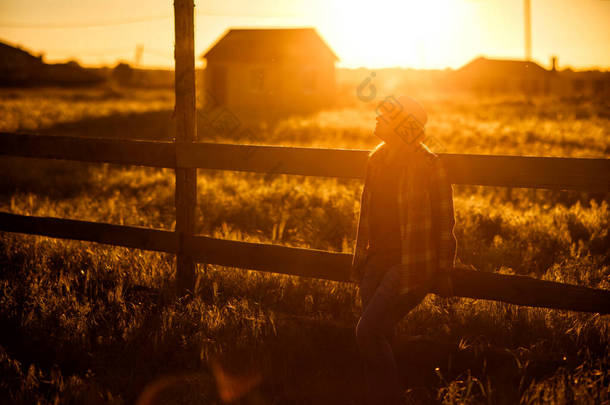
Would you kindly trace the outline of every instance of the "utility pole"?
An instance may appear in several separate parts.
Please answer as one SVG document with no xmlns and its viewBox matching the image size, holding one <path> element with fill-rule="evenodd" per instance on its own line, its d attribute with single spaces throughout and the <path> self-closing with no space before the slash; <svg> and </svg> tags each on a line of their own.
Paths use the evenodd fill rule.
<svg viewBox="0 0 610 405">
<path fill-rule="evenodd" d="M 531 61 L 532 57 L 532 53 L 531 30 L 531 7 L 530 0 L 524 0 L 524 19 L 525 53 L 525 61 Z"/>
<path fill-rule="evenodd" d="M 135 68 L 139 67 L 141 62 L 142 56 L 144 49 L 144 45 L 142 44 L 137 44 L 136 47 L 134 58 L 134 66 Z"/>
</svg>

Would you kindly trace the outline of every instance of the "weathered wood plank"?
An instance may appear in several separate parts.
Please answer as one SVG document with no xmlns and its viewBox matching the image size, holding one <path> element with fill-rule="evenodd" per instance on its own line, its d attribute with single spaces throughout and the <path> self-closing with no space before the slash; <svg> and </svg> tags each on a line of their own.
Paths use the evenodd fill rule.
<svg viewBox="0 0 610 405">
<path fill-rule="evenodd" d="M 197 140 L 196 121 L 195 72 L 194 39 L 194 0 L 174 0 L 175 28 L 175 110 L 176 144 L 189 147 Z M 177 267 L 176 274 L 177 293 L 181 295 L 193 290 L 195 283 L 196 263 L 183 249 L 183 241 L 194 234 L 197 220 L 195 213 L 197 201 L 197 168 L 176 167 L 175 174 L 176 232 L 179 237 L 179 252 L 176 258 Z"/>
<path fill-rule="evenodd" d="M 526 276 L 509 275 L 477 271 L 466 268 L 456 268 L 452 275 L 455 296 L 489 300 L 494 300 L 522 306 L 540 307 L 606 314 L 610 313 L 610 291 L 537 279 Z"/>
<path fill-rule="evenodd" d="M 314 176 L 356 178 L 363 178 L 365 165 L 369 151 L 365 150 L 311 148 L 258 145 L 240 145 L 217 143 L 206 143 L 202 142 L 186 146 L 177 145 L 177 164 L 180 166 L 222 170 L 229 170 Z"/>
<path fill-rule="evenodd" d="M 223 240 L 198 236 L 188 240 L 185 246 L 197 261 L 221 265 L 338 281 L 348 281 L 348 273 L 352 258 L 351 254 L 329 252 L 318 250 L 236 241 Z M 546 281 L 524 276 L 517 276 L 483 272 L 460 267 L 453 272 L 454 295 L 461 297 L 500 301 L 518 305 L 601 313 L 605 314 L 610 313 L 610 291 Z"/>
<path fill-rule="evenodd" d="M 5 155 L 36 158 L 58 159 L 89 162 L 103 162 L 121 164 L 150 166 L 155 167 L 175 167 L 175 156 L 173 143 L 167 142 L 136 141 L 130 140 L 85 138 L 0 132 L 0 155 Z"/>
<path fill-rule="evenodd" d="M 0 154 L 29 157 L 63 159 L 93 162 L 104 162 L 166 167 L 197 168 L 330 177 L 363 178 L 368 150 L 309 148 L 211 143 L 176 144 L 174 154 L 174 144 L 167 142 L 135 141 L 124 140 L 80 138 L 23 134 L 0 133 Z M 491 155 L 440 154 L 452 183 L 457 184 L 541 188 L 606 192 L 610 191 L 610 159 L 566 158 Z"/>
<path fill-rule="evenodd" d="M 175 233 L 171 231 L 84 221 L 46 217 L 28 216 L 0 212 L 0 231 L 30 234 L 57 238 L 95 242 L 118 246 L 147 250 L 175 253 L 178 251 L 178 239 Z"/>
<path fill-rule="evenodd" d="M 351 255 L 320 250 L 292 247 L 277 245 L 227 240 L 201 236 L 196 236 L 185 241 L 185 249 L 199 262 L 279 273 L 339 281 L 347 281 L 346 264 L 351 263 Z"/>
<path fill-rule="evenodd" d="M 198 262 L 337 281 L 347 282 L 352 258 L 351 254 L 267 244 L 226 240 L 200 236 L 195 236 L 184 239 L 184 251 Z M 528 277 L 483 272 L 461 267 L 452 273 L 455 296 L 477 299 L 501 301 L 517 305 L 570 310 L 606 314 L 610 313 L 610 291 L 541 280 Z M 60 238 L 89 241 L 133 248 L 174 253 L 178 253 L 178 237 L 176 233 L 168 231 L 63 219 L 25 216 L 0 212 L 0 231 L 32 234 Z"/>
<path fill-rule="evenodd" d="M 489 155 L 439 154 L 446 167 L 450 180 L 456 184 L 543 188 L 598 191 L 610 191 L 610 159 L 565 158 Z M 176 163 L 180 166 L 213 169 L 316 176 L 355 178 L 363 178 L 365 166 L 369 150 L 333 149 L 248 145 L 239 145 L 216 143 L 197 143 L 193 145 L 178 146 Z"/>
<path fill-rule="evenodd" d="M 488 155 L 440 154 L 452 183 L 461 184 L 518 187 L 560 189 L 606 192 L 610 191 L 610 159 L 570 158 Z"/>
</svg>

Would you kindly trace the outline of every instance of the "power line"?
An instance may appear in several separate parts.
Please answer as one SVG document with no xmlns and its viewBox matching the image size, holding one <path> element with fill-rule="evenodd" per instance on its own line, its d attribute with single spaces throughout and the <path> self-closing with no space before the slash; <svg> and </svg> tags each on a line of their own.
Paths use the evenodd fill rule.
<svg viewBox="0 0 610 405">
<path fill-rule="evenodd" d="M 240 17 L 263 18 L 270 18 L 293 17 L 297 17 L 300 15 L 296 13 L 286 13 L 269 15 L 267 14 L 254 14 L 250 13 L 246 14 L 233 13 L 229 13 L 210 11 L 200 10 L 196 10 L 196 14 L 201 14 L 199 15 L 214 17 Z"/>
<path fill-rule="evenodd" d="M 113 20 L 107 20 L 83 22 L 69 22 L 42 24 L 36 24 L 21 22 L 0 22 L 0 28 L 33 29 L 60 29 L 83 28 L 92 28 L 107 27 L 154 21 L 165 19 L 172 19 L 174 15 L 157 15 L 153 16 Z M 290 13 L 269 15 L 259 14 L 250 14 L 228 13 L 201 10 L 197 10 L 196 14 L 203 17 L 225 17 L 260 18 L 287 18 L 285 17 L 295 18 L 299 16 L 297 13 Z"/>
<path fill-rule="evenodd" d="M 7 22 L 0 22 L 0 27 L 5 28 L 43 29 L 53 29 L 76 28 L 87 28 L 104 27 L 122 25 L 145 22 L 170 18 L 173 17 L 168 15 L 159 15 L 154 16 L 135 18 L 117 20 L 113 20 L 84 22 L 74 23 L 76 22 L 69 22 L 46 24 L 13 23 Z"/>
<path fill-rule="evenodd" d="M 117 48 L 113 49 L 87 49 L 83 50 L 67 49 L 46 49 L 41 52 L 45 53 L 56 54 L 62 54 L 77 53 L 80 55 L 105 55 L 125 53 L 129 52 L 129 53 L 133 52 L 133 48 Z"/>
<path fill-rule="evenodd" d="M 114 49 L 87 49 L 83 50 L 65 49 L 47 49 L 42 53 L 47 54 L 67 54 L 72 56 L 70 57 L 95 56 L 117 56 L 133 53 L 133 48 L 116 48 Z M 145 54 L 164 58 L 170 60 L 174 60 L 173 54 L 172 50 L 165 51 L 154 49 L 149 49 L 145 47 L 142 52 Z"/>
</svg>

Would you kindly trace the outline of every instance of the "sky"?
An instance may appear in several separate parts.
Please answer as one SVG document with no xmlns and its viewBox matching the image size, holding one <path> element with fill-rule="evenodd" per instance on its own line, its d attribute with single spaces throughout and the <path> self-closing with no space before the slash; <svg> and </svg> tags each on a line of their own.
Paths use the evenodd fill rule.
<svg viewBox="0 0 610 405">
<path fill-rule="evenodd" d="M 524 35 L 523 0 L 511 0 L 251 0 L 195 1 L 195 43 L 197 58 L 228 29 L 234 27 L 314 27 L 339 57 L 338 67 L 360 67 L 458 68 L 477 56 L 519 59 L 524 58 Z M 43 54 L 47 63 L 74 59 L 87 66 L 103 65 L 114 66 L 120 59 L 134 65 L 137 45 L 143 46 L 140 67 L 173 67 L 173 0 L 0 0 L 0 40 L 19 46 L 35 54 Z M 531 0 L 532 42 L 532 59 L 549 68 L 551 56 L 557 55 L 560 68 L 584 69 L 594 67 L 610 70 L 610 0 Z M 204 63 L 198 59 L 197 67 Z"/>
</svg>

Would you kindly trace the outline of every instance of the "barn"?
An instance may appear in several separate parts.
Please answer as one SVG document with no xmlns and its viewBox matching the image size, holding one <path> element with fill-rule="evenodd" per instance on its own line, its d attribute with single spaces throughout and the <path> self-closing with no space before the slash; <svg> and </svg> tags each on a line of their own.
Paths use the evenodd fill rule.
<svg viewBox="0 0 610 405">
<path fill-rule="evenodd" d="M 203 84 L 203 90 L 219 104 L 235 111 L 253 111 L 275 113 L 298 113 L 314 111 L 331 106 L 334 102 L 336 89 L 335 63 L 339 59 L 314 28 L 266 28 L 264 29 L 228 29 L 202 56 L 206 63 Z"/>
<path fill-rule="evenodd" d="M 104 78 L 83 68 L 74 61 L 64 63 L 48 64 L 44 62 L 42 56 L 35 56 L 20 48 L 4 42 L 0 42 L 0 86 L 21 86 L 44 85 L 71 86 L 85 86 L 94 85 L 104 82 Z"/>
<path fill-rule="evenodd" d="M 551 91 L 551 79 L 550 72 L 534 62 L 522 60 L 498 59 L 493 59 L 482 57 L 478 57 L 457 70 L 454 74 L 453 80 L 459 87 L 479 93 L 514 93 L 547 94 Z"/>
<path fill-rule="evenodd" d="M 453 73 L 450 81 L 454 88 L 473 91 L 478 94 L 494 94 L 517 93 L 524 94 L 566 97 L 582 97 L 607 98 L 610 93 L 610 72 L 603 72 L 598 70 L 582 71 L 574 71 L 570 69 L 557 70 L 557 57 L 551 57 L 551 69 L 547 70 L 535 62 L 522 60 L 494 59 L 479 57 L 468 63 Z"/>
<path fill-rule="evenodd" d="M 17 85 L 27 83 L 36 73 L 42 69 L 43 65 L 42 56 L 35 56 L 20 48 L 0 41 L 0 85 Z"/>
</svg>

